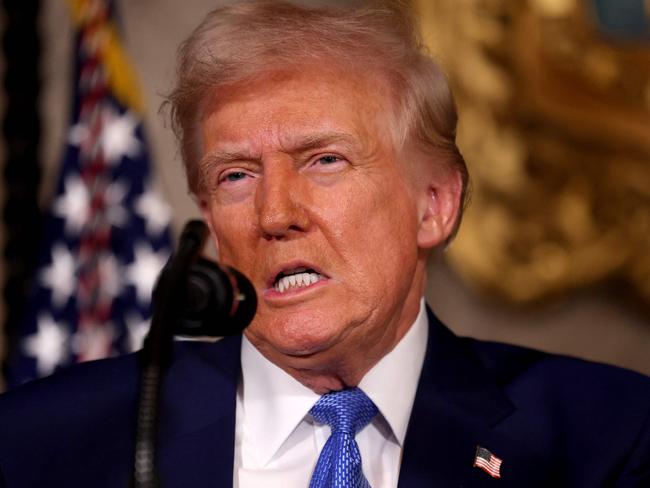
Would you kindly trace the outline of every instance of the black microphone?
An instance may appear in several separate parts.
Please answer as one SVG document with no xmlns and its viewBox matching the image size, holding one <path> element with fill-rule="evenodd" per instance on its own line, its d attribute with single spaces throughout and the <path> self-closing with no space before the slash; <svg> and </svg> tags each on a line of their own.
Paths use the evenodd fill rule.
<svg viewBox="0 0 650 488">
<path fill-rule="evenodd" d="M 240 334 L 255 316 L 257 301 L 254 287 L 244 275 L 232 267 L 221 267 L 212 261 L 201 257 L 191 266 L 187 281 L 184 300 L 176 327 L 175 334 L 189 336 L 205 336 L 214 337 Z"/>
<path fill-rule="evenodd" d="M 134 465 L 132 483 L 134 488 L 159 488 L 159 480 L 156 468 L 158 426 L 164 374 L 173 360 L 173 335 L 206 336 L 222 336 L 240 333 L 250 322 L 255 314 L 257 301 L 253 286 L 242 274 L 232 268 L 222 267 L 199 256 L 209 233 L 207 227 L 202 221 L 194 220 L 187 223 L 179 240 L 178 247 L 160 274 L 154 290 L 152 323 L 141 355 L 140 392 L 137 414 Z"/>
<path fill-rule="evenodd" d="M 186 224 L 180 237 L 177 252 L 172 256 L 161 274 L 154 293 L 155 298 L 164 293 L 160 289 L 169 282 L 180 283 L 180 289 L 176 289 L 179 296 L 168 297 L 178 301 L 177 317 L 173 330 L 175 335 L 216 337 L 239 334 L 252 320 L 255 314 L 257 303 L 254 287 L 246 277 L 234 268 L 219 265 L 212 261 L 199 256 L 209 233 L 206 225 L 201 220 L 192 220 Z M 183 276 L 176 271 L 178 261 L 189 259 L 190 263 Z"/>
</svg>

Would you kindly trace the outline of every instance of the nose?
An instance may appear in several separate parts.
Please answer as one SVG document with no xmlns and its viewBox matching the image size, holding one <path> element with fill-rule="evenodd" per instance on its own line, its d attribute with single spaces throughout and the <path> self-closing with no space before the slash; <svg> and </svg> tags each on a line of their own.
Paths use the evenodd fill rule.
<svg viewBox="0 0 650 488">
<path fill-rule="evenodd" d="M 265 169 L 261 185 L 257 186 L 256 201 L 260 232 L 265 239 L 278 239 L 287 238 L 308 230 L 310 222 L 308 213 L 305 206 L 309 198 L 309 193 L 299 172 L 289 164 L 285 162 L 274 164 L 268 164 Z"/>
</svg>

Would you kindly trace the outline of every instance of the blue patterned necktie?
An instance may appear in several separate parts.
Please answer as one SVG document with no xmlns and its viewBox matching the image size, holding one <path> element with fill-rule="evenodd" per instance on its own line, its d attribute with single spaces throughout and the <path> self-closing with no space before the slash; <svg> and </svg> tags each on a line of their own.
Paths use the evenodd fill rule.
<svg viewBox="0 0 650 488">
<path fill-rule="evenodd" d="M 361 458 L 355 435 L 367 425 L 378 412 L 377 408 L 369 398 L 357 387 L 326 394 L 317 401 L 310 411 L 314 419 L 331 427 L 331 435 L 322 449 L 310 483 L 310 488 L 371 488 L 362 471 Z"/>
</svg>

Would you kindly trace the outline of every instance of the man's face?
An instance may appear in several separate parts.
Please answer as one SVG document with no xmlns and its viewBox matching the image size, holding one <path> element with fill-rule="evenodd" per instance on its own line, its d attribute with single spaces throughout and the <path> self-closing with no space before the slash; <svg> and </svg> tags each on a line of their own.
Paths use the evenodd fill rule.
<svg viewBox="0 0 650 488">
<path fill-rule="evenodd" d="M 258 293 L 258 311 L 246 334 L 256 347 L 271 360 L 300 377 L 300 371 L 342 369 L 336 374 L 346 376 L 347 360 L 353 356 L 381 358 L 409 328 L 417 313 L 423 285 L 423 258 L 417 243 L 419 220 L 415 194 L 406 176 L 405 162 L 398 161 L 389 127 L 391 104 L 379 85 L 361 77 L 354 78 L 339 71 L 314 68 L 291 74 L 275 74 L 242 86 L 220 89 L 202 122 L 203 158 L 200 164 L 207 192 L 199 196 L 204 217 L 211 227 L 222 263 L 235 267 L 249 277 Z M 303 382 L 317 389 L 324 389 L 304 377 Z"/>
</svg>

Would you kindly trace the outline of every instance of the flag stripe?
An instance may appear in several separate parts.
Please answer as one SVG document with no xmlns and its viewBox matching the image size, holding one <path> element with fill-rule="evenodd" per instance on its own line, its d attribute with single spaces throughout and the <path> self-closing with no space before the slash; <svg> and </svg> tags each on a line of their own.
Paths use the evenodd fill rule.
<svg viewBox="0 0 650 488">
<path fill-rule="evenodd" d="M 477 467 L 483 470 L 491 476 L 495 478 L 501 478 L 500 469 L 502 460 L 494 455 L 488 450 L 480 446 L 477 446 L 473 467 Z"/>
</svg>

